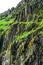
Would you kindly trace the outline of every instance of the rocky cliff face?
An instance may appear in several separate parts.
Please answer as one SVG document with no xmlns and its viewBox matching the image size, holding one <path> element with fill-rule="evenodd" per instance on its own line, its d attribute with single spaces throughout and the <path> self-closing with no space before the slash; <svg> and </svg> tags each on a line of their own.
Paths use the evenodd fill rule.
<svg viewBox="0 0 43 65">
<path fill-rule="evenodd" d="M 27 2 L 28 2 L 30 3 L 31 6 L 28 7 L 30 7 L 30 9 L 26 8 L 27 5 L 27 4 L 24 6 L 25 8 L 21 9 L 21 11 L 19 11 L 20 9 L 18 9 L 18 12 L 16 10 L 15 19 L 16 21 L 11 25 L 10 29 L 9 29 L 1 35 L 0 36 L 0 45 L 1 43 L 0 48 L 0 65 L 43 65 L 43 15 L 41 14 L 43 10 L 43 0 L 38 0 L 36 1 L 37 0 L 33 1 L 32 1 L 30 2 L 27 0 L 24 1 Z M 39 2 L 38 3 L 34 5 L 34 8 L 32 5 L 33 5 L 33 4 L 31 5 L 31 3 L 31 2 L 33 3 L 34 2 L 36 3 L 37 1 Z M 31 11 L 28 13 L 26 12 Z M 34 10 L 32 10 L 33 7 Z"/>
<path fill-rule="evenodd" d="M 15 20 L 18 20 L 18 21 L 30 21 L 30 20 L 34 20 L 35 19 L 36 21 L 40 21 L 41 18 L 40 18 L 40 9 L 43 9 L 43 0 L 23 0 L 20 2 L 20 4 L 18 4 L 18 6 L 16 7 L 16 15 L 15 15 Z M 41 16 L 43 18 L 43 16 Z M 39 17 L 38 17 L 39 16 Z M 39 18 L 40 18 L 40 19 Z"/>
</svg>

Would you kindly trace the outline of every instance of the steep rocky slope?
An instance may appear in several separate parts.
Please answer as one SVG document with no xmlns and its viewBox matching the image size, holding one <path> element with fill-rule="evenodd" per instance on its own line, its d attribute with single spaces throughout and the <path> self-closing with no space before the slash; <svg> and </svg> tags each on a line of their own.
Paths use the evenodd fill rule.
<svg viewBox="0 0 43 65">
<path fill-rule="evenodd" d="M 22 0 L 15 9 L 15 16 L 11 19 L 14 19 L 10 21 L 12 22 L 8 21 L 6 21 L 8 22 L 4 24 L 2 25 L 3 27 L 0 27 L 0 61 L 0 65 L 43 65 L 43 0 L 30 0 L 32 1 L 28 0 L 24 0 L 26 1 Z M 25 6 L 23 5 L 27 5 L 23 3 L 27 2 L 28 3 L 29 1 L 30 4 L 28 5 L 32 4 L 33 9 L 34 8 L 34 10 L 31 9 L 29 13 L 27 14 L 27 18 L 25 17 L 26 18 L 21 17 L 25 14 L 23 12 L 23 15 L 21 15 L 21 12 L 25 11 L 21 9 Z M 20 17 L 16 16 L 20 14 L 19 13 L 20 11 L 21 18 L 20 20 Z M 4 27 L 3 25 L 5 25 L 5 24 L 7 25 L 7 27 L 5 26 L 5 29 Z M 37 5 L 35 4 L 34 7 L 33 6 L 34 3 L 36 3 L 37 3 Z M 3 22 L 2 19 L 1 21 Z M 1 31 L 2 28 L 3 30 Z"/>
</svg>

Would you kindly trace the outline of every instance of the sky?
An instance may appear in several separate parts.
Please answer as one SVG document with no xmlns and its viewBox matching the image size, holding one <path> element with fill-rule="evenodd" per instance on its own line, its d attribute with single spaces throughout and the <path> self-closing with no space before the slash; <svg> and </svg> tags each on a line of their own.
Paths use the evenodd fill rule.
<svg viewBox="0 0 43 65">
<path fill-rule="evenodd" d="M 22 0 L 0 0 L 0 13 L 1 13 L 9 9 L 10 8 L 18 6 L 16 5 Z"/>
</svg>

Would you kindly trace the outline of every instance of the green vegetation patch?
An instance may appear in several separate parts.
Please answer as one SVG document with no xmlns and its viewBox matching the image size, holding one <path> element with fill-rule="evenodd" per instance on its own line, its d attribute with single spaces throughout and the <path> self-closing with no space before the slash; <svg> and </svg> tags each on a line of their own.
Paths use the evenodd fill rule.
<svg viewBox="0 0 43 65">
<path fill-rule="evenodd" d="M 5 21 L 5 19 L 1 20 L 0 21 L 0 31 L 1 33 L 9 28 L 9 27 L 14 21 L 14 19 L 10 19 L 9 21 Z"/>
</svg>

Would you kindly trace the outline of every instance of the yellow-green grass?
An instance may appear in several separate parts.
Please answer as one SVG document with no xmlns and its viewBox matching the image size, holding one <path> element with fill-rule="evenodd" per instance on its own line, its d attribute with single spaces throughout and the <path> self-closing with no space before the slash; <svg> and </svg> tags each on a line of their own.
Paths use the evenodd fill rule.
<svg viewBox="0 0 43 65">
<path fill-rule="evenodd" d="M 1 20 L 0 21 L 0 29 L 5 29 L 5 27 L 11 25 L 9 24 L 13 23 L 13 21 L 14 19 L 9 20 L 11 21 L 5 21 L 5 19 Z"/>
<path fill-rule="evenodd" d="M 14 19 L 10 19 L 9 21 L 5 21 L 5 19 L 1 20 L 0 21 L 0 34 L 4 31 L 8 29 L 10 25 L 14 22 Z"/>
</svg>

